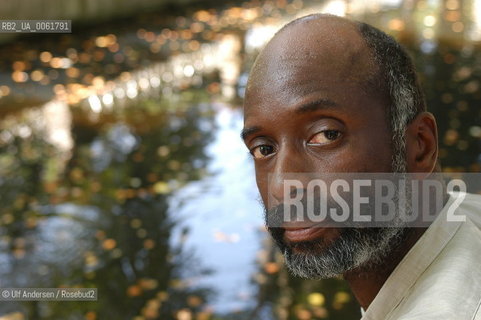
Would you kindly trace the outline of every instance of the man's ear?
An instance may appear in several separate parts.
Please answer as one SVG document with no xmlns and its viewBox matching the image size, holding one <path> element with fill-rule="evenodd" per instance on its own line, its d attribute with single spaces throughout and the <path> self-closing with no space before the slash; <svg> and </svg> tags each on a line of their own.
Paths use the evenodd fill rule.
<svg viewBox="0 0 481 320">
<path fill-rule="evenodd" d="M 406 130 L 406 151 L 408 172 L 421 172 L 430 173 L 435 170 L 438 154 L 438 137 L 436 121 L 433 115 L 428 112 L 422 112 L 409 124 Z"/>
</svg>

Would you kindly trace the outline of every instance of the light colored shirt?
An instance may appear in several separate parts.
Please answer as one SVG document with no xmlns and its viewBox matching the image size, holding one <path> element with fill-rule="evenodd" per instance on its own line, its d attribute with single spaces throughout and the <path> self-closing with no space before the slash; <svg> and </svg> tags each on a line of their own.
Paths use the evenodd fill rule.
<svg viewBox="0 0 481 320">
<path fill-rule="evenodd" d="M 367 310 L 363 313 L 362 320 L 481 320 L 481 195 L 467 194 L 464 200 L 455 211 L 455 216 L 466 215 L 466 222 L 447 222 L 447 209 L 453 202 L 456 196 L 451 195 L 446 205 L 436 219 L 398 265 L 389 277 Z"/>
</svg>

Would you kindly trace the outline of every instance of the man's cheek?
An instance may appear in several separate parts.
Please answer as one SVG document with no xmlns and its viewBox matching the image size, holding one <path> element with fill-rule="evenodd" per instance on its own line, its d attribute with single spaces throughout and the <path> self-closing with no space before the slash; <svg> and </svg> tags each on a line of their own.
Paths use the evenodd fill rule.
<svg viewBox="0 0 481 320">
<path fill-rule="evenodd" d="M 267 177 L 261 174 L 256 172 L 256 181 L 257 187 L 263 201 L 264 205 L 267 205 L 268 195 L 268 181 Z"/>
</svg>

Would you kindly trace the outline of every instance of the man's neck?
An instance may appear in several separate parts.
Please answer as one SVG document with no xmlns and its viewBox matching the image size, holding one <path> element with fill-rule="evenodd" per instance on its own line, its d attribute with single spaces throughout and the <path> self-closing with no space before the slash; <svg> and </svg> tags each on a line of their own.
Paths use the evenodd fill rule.
<svg viewBox="0 0 481 320">
<path fill-rule="evenodd" d="M 384 263 L 375 266 L 368 269 L 361 267 L 347 272 L 343 275 L 345 280 L 348 282 L 354 295 L 363 309 L 366 310 L 374 299 L 388 278 L 404 257 L 424 233 L 427 228 L 412 228 L 407 230 L 405 241 L 403 241 L 403 245 L 397 248 Z"/>
</svg>

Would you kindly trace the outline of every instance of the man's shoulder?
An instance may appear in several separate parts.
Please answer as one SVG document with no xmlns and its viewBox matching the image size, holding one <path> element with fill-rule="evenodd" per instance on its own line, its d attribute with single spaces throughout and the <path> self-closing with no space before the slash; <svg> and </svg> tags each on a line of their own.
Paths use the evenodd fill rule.
<svg viewBox="0 0 481 320">
<path fill-rule="evenodd" d="M 391 275 L 367 311 L 363 319 L 376 320 L 384 319 L 395 320 L 435 319 L 480 320 L 481 288 L 481 269 L 479 265 L 481 254 L 481 195 L 469 194 L 451 194 L 451 197 L 440 215 L 405 257 Z M 448 209 L 455 204 L 454 216 L 466 216 L 466 222 L 448 222 L 447 217 Z"/>
<path fill-rule="evenodd" d="M 476 310 L 470 310 L 470 312 L 466 312 L 462 309 L 465 308 L 465 304 L 461 303 L 457 305 L 449 304 L 442 304 L 443 301 L 439 301 L 440 303 L 432 304 L 428 306 L 424 306 L 421 308 L 414 306 L 410 306 L 414 308 L 407 311 L 403 310 L 404 314 L 398 314 L 396 313 L 387 319 L 390 320 L 457 320 L 481 320 L 481 301 L 479 301 L 476 307 Z"/>
<path fill-rule="evenodd" d="M 481 195 L 467 194 L 456 210 L 456 215 L 466 215 L 466 222 L 461 223 L 452 237 L 423 272 L 406 294 L 404 298 L 388 319 L 405 320 L 424 319 L 437 319 L 480 320 L 481 288 L 481 269 L 479 265 L 481 254 Z"/>
<path fill-rule="evenodd" d="M 406 260 L 399 269 L 404 274 L 416 273 L 419 275 L 411 283 L 398 304 L 385 319 L 394 320 L 415 320 L 419 319 L 428 320 L 433 319 L 479 320 L 481 297 L 481 269 L 479 265 L 481 254 L 481 195 L 469 194 L 451 194 L 451 198 L 440 218 L 429 228 Z M 456 205 L 454 216 L 466 216 L 466 222 L 450 222 L 446 220 L 447 208 Z M 397 281 L 403 281 L 403 277 L 396 277 Z"/>
</svg>

